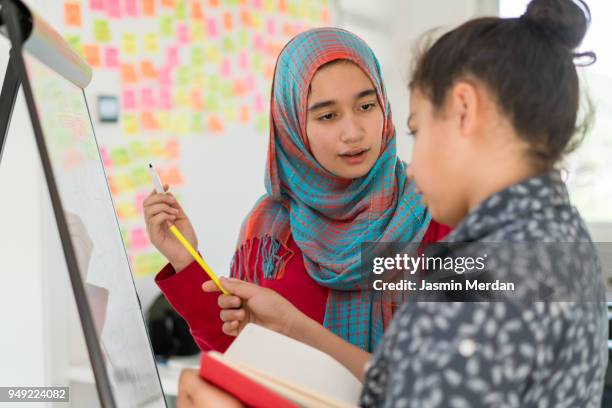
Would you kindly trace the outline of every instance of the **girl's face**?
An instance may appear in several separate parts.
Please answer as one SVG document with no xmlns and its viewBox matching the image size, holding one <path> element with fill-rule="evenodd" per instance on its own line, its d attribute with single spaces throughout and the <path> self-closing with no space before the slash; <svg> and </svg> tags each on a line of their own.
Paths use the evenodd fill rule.
<svg viewBox="0 0 612 408">
<path fill-rule="evenodd" d="M 328 171 L 342 178 L 353 179 L 366 175 L 373 166 L 380 155 L 384 122 L 384 116 L 373 85 L 369 79 L 356 64 L 349 62 L 340 62 L 319 68 L 311 82 L 307 105 L 306 132 L 311 151 L 318 163 Z"/>
<path fill-rule="evenodd" d="M 409 177 L 413 178 L 417 186 L 417 190 L 423 194 L 423 200 L 434 219 L 444 224 L 452 226 L 456 225 L 467 212 L 465 197 L 465 165 L 462 159 L 466 157 L 465 150 L 461 142 L 460 129 L 456 124 L 452 113 L 435 112 L 432 104 L 417 88 L 411 91 L 408 126 L 414 138 L 412 161 L 409 168 Z"/>
</svg>

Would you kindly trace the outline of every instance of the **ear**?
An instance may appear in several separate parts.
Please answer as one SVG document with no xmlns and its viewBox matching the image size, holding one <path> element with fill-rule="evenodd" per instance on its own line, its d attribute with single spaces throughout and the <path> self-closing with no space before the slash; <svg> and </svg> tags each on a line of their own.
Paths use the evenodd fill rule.
<svg viewBox="0 0 612 408">
<path fill-rule="evenodd" d="M 480 102 L 479 94 L 477 89 L 472 83 L 465 81 L 458 81 L 451 89 L 448 108 L 456 121 L 462 136 L 468 138 L 474 138 L 478 125 Z"/>
</svg>

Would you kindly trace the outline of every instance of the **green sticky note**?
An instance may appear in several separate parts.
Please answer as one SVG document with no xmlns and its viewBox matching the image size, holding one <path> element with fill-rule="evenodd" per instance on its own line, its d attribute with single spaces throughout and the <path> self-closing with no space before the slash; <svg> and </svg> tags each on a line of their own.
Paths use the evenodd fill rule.
<svg viewBox="0 0 612 408">
<path fill-rule="evenodd" d="M 191 61 L 192 65 L 199 66 L 203 64 L 204 62 L 204 49 L 201 47 L 193 47 L 191 51 Z"/>
<path fill-rule="evenodd" d="M 174 35 L 174 22 L 171 16 L 161 16 L 159 22 L 160 20 L 160 34 L 165 37 L 173 37 Z"/>
<path fill-rule="evenodd" d="M 243 29 L 238 32 L 238 43 L 240 48 L 245 48 L 249 47 L 249 35 L 247 31 Z"/>
<path fill-rule="evenodd" d="M 184 67 L 179 67 L 177 70 L 177 83 L 180 85 L 184 86 L 189 84 L 190 80 L 190 74 L 189 69 L 190 68 L 182 66 Z"/>
<path fill-rule="evenodd" d="M 236 52 L 236 48 L 233 39 L 229 36 L 225 36 L 222 41 L 222 46 L 224 51 L 230 53 Z"/>
<path fill-rule="evenodd" d="M 135 182 L 137 186 L 145 186 L 150 184 L 150 176 L 148 170 L 143 167 L 144 168 L 137 168 L 132 171 L 132 178 Z"/>
<path fill-rule="evenodd" d="M 111 150 L 111 155 L 110 153 L 111 159 L 112 161 L 115 166 L 121 166 L 126 165 L 130 162 L 130 158 L 128 152 L 125 148 L 116 148 Z"/>
<path fill-rule="evenodd" d="M 175 7 L 176 7 L 175 12 L 176 18 L 179 20 L 185 20 L 187 15 L 187 6 L 185 1 L 183 0 L 178 0 Z"/>
<path fill-rule="evenodd" d="M 108 21 L 104 20 L 94 20 L 94 37 L 97 42 L 109 42 L 111 39 L 111 35 Z"/>
</svg>

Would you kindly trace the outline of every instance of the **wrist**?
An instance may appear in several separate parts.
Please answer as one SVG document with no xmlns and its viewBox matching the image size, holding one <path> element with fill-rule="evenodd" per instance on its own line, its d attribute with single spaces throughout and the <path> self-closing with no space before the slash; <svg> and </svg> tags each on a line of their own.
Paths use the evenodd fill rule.
<svg viewBox="0 0 612 408">
<path fill-rule="evenodd" d="M 185 258 L 183 259 L 171 260 L 170 262 L 172 266 L 175 271 L 175 273 L 179 273 L 183 270 L 193 262 L 193 259 L 189 258 Z"/>
</svg>

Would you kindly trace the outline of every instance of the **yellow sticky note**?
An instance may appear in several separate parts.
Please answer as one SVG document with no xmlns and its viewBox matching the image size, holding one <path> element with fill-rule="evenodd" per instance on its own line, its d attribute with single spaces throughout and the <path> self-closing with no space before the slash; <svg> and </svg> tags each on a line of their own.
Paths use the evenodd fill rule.
<svg viewBox="0 0 612 408">
<path fill-rule="evenodd" d="M 154 54 L 159 52 L 159 38 L 157 34 L 155 33 L 147 33 L 144 37 L 144 49 L 146 53 L 150 53 Z"/>
<path fill-rule="evenodd" d="M 139 129 L 138 120 L 137 116 L 133 114 L 123 114 L 122 121 L 122 127 L 124 134 L 129 135 L 134 135 L 139 133 Z"/>
<path fill-rule="evenodd" d="M 109 42 L 111 39 L 111 35 L 108 21 L 104 20 L 94 20 L 94 37 L 97 42 Z"/>
<path fill-rule="evenodd" d="M 124 33 L 122 39 L 122 52 L 127 55 L 136 55 L 138 50 L 137 47 L 137 39 L 135 34 L 129 33 Z"/>
</svg>

